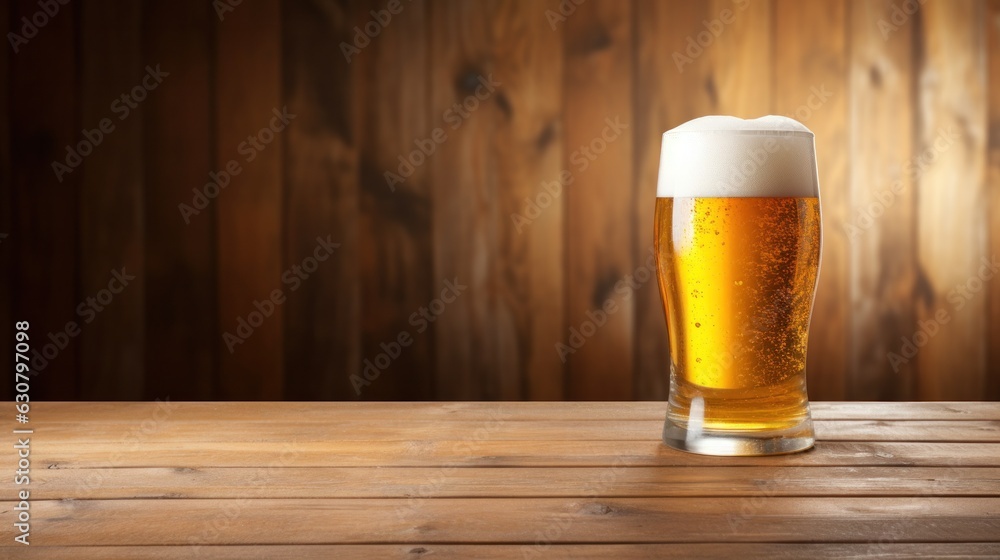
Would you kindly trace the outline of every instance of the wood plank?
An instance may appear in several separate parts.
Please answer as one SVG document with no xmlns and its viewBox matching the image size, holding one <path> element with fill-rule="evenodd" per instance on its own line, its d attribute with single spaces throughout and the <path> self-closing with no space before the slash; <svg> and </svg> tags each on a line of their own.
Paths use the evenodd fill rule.
<svg viewBox="0 0 1000 560">
<path fill-rule="evenodd" d="M 984 16 L 982 3 L 968 0 L 929 4 L 921 10 L 920 37 L 924 55 L 919 68 L 921 105 L 918 120 L 916 152 L 928 163 L 918 181 L 917 214 L 917 263 L 927 290 L 927 298 L 917 300 L 918 313 L 909 335 L 915 344 L 921 341 L 916 333 L 922 332 L 927 345 L 919 349 L 919 399 L 973 400 L 982 398 L 986 383 L 987 325 L 987 304 L 983 286 L 998 273 L 992 269 L 987 241 L 989 219 L 983 201 L 986 196 L 985 173 L 987 107 L 985 93 L 985 49 L 982 22 Z M 947 322 L 936 329 L 923 325 Z"/>
<path fill-rule="evenodd" d="M 846 7 L 844 1 L 798 2 L 791 0 L 777 0 L 774 6 L 774 112 L 800 120 L 814 132 L 820 181 L 823 225 L 822 263 L 811 322 L 807 369 L 810 399 L 837 400 L 846 398 L 849 308 L 843 304 L 848 298 L 848 271 L 850 245 L 841 225 L 848 219 L 849 192 L 846 188 L 848 164 L 847 125 L 849 86 L 847 82 Z"/>
<path fill-rule="evenodd" d="M 6 49 L 0 57 L 0 270 L 4 270 L 0 277 L 0 317 L 8 318 L 0 324 L 0 355 L 13 356 L 15 331 L 13 323 L 20 320 L 12 315 L 12 289 L 15 267 L 13 261 L 13 250 L 10 244 L 10 235 L 13 229 L 12 217 L 13 191 L 11 163 L 10 122 L 9 108 L 11 76 L 10 54 Z M 13 10 L 11 5 L 6 9 L 0 9 L 0 32 L 5 38 L 13 29 L 9 27 L 9 18 Z M 0 400 L 13 400 L 14 384 L 5 383 L 0 386 Z"/>
<path fill-rule="evenodd" d="M 772 110 L 772 86 L 774 78 L 771 53 L 774 49 L 773 18 L 772 0 L 757 0 L 750 2 L 727 0 L 711 0 L 708 20 L 721 19 L 723 10 L 732 10 L 733 22 L 725 27 L 723 31 L 704 51 L 705 62 L 695 59 L 695 64 L 708 64 L 712 67 L 711 72 L 712 86 L 705 85 L 709 96 L 716 96 L 716 114 L 732 115 L 743 118 L 754 118 L 769 114 Z M 693 37 L 706 30 L 705 22 L 699 21 L 696 26 L 685 33 Z"/>
<path fill-rule="evenodd" d="M 284 297 L 291 301 L 290 287 L 283 282 L 282 215 L 284 197 L 282 174 L 284 144 L 300 123 L 276 121 L 274 111 L 281 112 L 286 103 L 281 92 L 282 60 L 281 4 L 276 0 L 243 4 L 216 21 L 215 82 L 215 173 L 228 175 L 228 186 L 220 189 L 213 202 L 216 217 L 217 287 L 221 332 L 240 337 L 227 339 L 221 334 L 217 335 L 217 351 L 220 356 L 218 398 L 246 400 L 277 399 L 282 396 L 284 339 L 283 320 L 289 304 L 271 294 L 282 289 Z M 245 343 L 239 327 L 241 318 L 254 328 Z M 273 308 L 267 317 L 262 317 L 257 302 L 269 302 Z M 221 185 L 227 179 L 205 177 L 202 182 Z M 273 124 L 285 129 L 261 131 Z M 308 236 L 310 247 L 315 246 L 314 234 Z M 289 255 L 301 262 L 302 254 Z M 254 326 L 251 312 L 259 319 Z M 211 216 L 199 216 L 195 219 L 207 220 Z M 274 304 L 276 298 L 285 304 Z"/>
<path fill-rule="evenodd" d="M 206 547 L 199 549 L 199 557 L 214 560 L 304 560 L 395 558 L 410 560 L 425 556 L 446 559 L 505 559 L 514 557 L 594 560 L 664 558 L 674 557 L 696 559 L 738 558 L 753 559 L 798 560 L 802 558 L 853 560 L 872 558 L 886 559 L 943 558 L 994 558 L 1000 554 L 1000 545 L 992 543 L 913 543 L 882 542 L 853 544 L 831 543 L 763 543 L 605 544 L 563 544 L 546 542 L 544 538 L 529 545 L 511 545 L 491 544 L 481 545 L 417 543 L 401 545 L 270 545 Z M 103 547 L 81 546 L 37 547 L 21 548 L 18 557 L 27 560 L 43 559 L 48 560 L 188 560 L 192 554 L 190 545 L 173 546 L 123 546 Z"/>
<path fill-rule="evenodd" d="M 424 467 L 326 468 L 274 468 L 267 471 L 267 485 L 261 485 L 253 496 L 259 498 L 406 498 L 411 503 L 433 498 L 504 497 L 619 497 L 796 496 L 1000 496 L 1000 468 L 876 467 L 677 466 L 673 467 L 633 467 L 623 461 L 612 467 L 542 468 L 430 468 Z M 260 474 L 262 469 L 248 468 L 176 468 L 44 469 L 32 477 L 33 493 L 39 499 L 226 499 Z M 0 489 L 0 499 L 14 500 L 18 489 L 11 485 Z"/>
<path fill-rule="evenodd" d="M 143 443 L 176 443 L 239 442 L 248 443 L 298 441 L 377 441 L 424 442 L 460 440 L 466 437 L 497 441 L 658 441 L 662 430 L 661 421 L 622 421 L 588 422 L 553 420 L 547 421 L 507 422 L 501 414 L 492 419 L 473 421 L 423 421 L 407 419 L 347 420 L 311 423 L 263 421 L 257 422 L 186 422 L 182 424 L 146 422 L 156 427 L 144 431 L 128 424 L 95 425 L 81 431 L 79 423 L 44 424 L 47 438 L 54 443 L 81 443 L 86 441 L 116 447 L 130 430 L 141 432 Z M 996 442 L 1000 442 L 1000 421 L 816 421 L 815 426 L 817 440 L 828 441 Z"/>
<path fill-rule="evenodd" d="M 66 242 L 77 237 L 79 216 L 78 205 L 81 172 L 79 166 L 57 178 L 53 170 L 53 162 L 65 163 L 68 146 L 74 146 L 80 141 L 78 124 L 79 96 L 77 81 L 78 67 L 74 21 L 78 7 L 71 5 L 60 6 L 60 12 L 46 24 L 45 30 L 20 47 L 18 53 L 11 57 L 10 108 L 10 120 L 11 146 L 11 169 L 12 211 L 18 217 L 7 240 L 16 267 L 11 270 L 13 298 L 12 317 L 31 322 L 32 347 L 40 353 L 48 351 L 50 358 L 33 359 L 31 398 L 35 400 L 73 399 L 79 396 L 77 365 L 80 340 L 64 334 L 68 322 L 84 323 L 75 311 L 80 302 L 78 292 L 78 244 Z M 23 17 L 31 17 L 38 9 L 37 1 L 21 0 L 11 4 L 10 22 L 18 22 Z M 62 350 L 50 340 L 50 334 L 62 341 Z"/>
<path fill-rule="evenodd" d="M 635 120 L 635 184 L 632 244 L 635 249 L 634 262 L 644 264 L 652 250 L 653 238 L 653 222 L 662 133 L 667 130 L 698 116 L 716 113 L 709 65 L 697 60 L 678 66 L 673 57 L 674 51 L 683 55 L 685 49 L 684 38 L 708 16 L 708 4 L 682 1 L 639 0 L 635 5 L 633 16 L 635 24 L 634 112 L 642 117 Z M 668 398 L 670 362 L 669 344 L 663 304 L 656 281 L 635 291 L 635 398 L 643 400 L 664 400 Z"/>
<path fill-rule="evenodd" d="M 81 102 L 81 123 L 88 130 L 98 129 L 105 122 L 111 126 L 81 165 L 79 213 L 80 280 L 83 295 L 96 298 L 99 315 L 81 332 L 79 374 L 82 398 L 137 399 L 143 395 L 144 334 L 144 271 L 143 164 L 142 136 L 145 99 L 156 95 L 155 87 L 159 81 L 169 79 L 144 66 L 141 57 L 141 4 L 134 2 L 121 6 L 112 0 L 100 0 L 82 5 L 80 18 Z"/>
<path fill-rule="evenodd" d="M 412 505 L 403 500 L 366 499 L 361 506 L 355 499 L 257 499 L 247 503 L 254 490 L 248 487 L 240 499 L 212 500 L 37 500 L 32 503 L 33 540 L 37 546 L 68 545 L 83 542 L 94 545 L 191 544 L 301 544 L 423 542 L 533 543 L 539 531 L 555 526 L 553 542 L 724 542 L 868 542 L 891 538 L 902 542 L 997 542 L 1000 538 L 1000 498 L 829 498 L 825 499 L 773 497 L 756 502 L 747 514 L 733 514 L 747 498 L 626 498 L 434 499 Z M 295 516 L 296 524 L 274 523 L 285 516 Z M 13 502 L 2 502 L 2 507 L 13 507 Z"/>
<path fill-rule="evenodd" d="M 903 25 L 887 36 L 879 28 L 879 21 L 891 21 L 893 3 L 889 0 L 870 0 L 851 4 L 848 23 L 850 135 L 849 144 L 851 209 L 844 230 L 851 245 L 850 280 L 850 343 L 848 393 L 852 398 L 871 400 L 905 400 L 914 398 L 917 375 L 914 363 L 902 364 L 895 370 L 888 360 L 888 352 L 899 352 L 902 337 L 912 337 L 916 323 L 914 301 L 929 298 L 924 276 L 918 275 L 914 231 L 916 221 L 915 176 L 905 168 L 913 155 L 913 116 L 917 103 L 914 97 L 912 51 L 914 23 Z M 877 195 L 892 203 L 883 203 Z"/>
<path fill-rule="evenodd" d="M 337 75 L 349 76 L 351 62 L 358 68 L 358 110 L 364 125 L 357 128 L 360 157 L 360 197 L 361 211 L 359 245 L 361 287 L 361 337 L 363 358 L 369 361 L 352 378 L 354 396 L 368 400 L 428 400 L 433 398 L 433 332 L 425 332 L 411 323 L 412 316 L 441 294 L 440 279 L 432 279 L 431 215 L 430 187 L 426 165 L 414 166 L 412 173 L 401 184 L 387 185 L 386 172 L 398 173 L 400 155 L 405 158 L 418 148 L 415 139 L 435 145 L 431 131 L 446 124 L 430 112 L 426 81 L 428 69 L 428 22 L 424 3 L 406 4 L 390 19 L 391 27 L 348 62 L 343 55 L 332 60 Z M 370 20 L 370 13 L 386 9 L 384 0 L 371 0 L 355 11 Z M 409 346 L 400 346 L 400 333 L 408 333 Z M 387 368 L 379 359 L 380 353 L 392 358 Z M 367 375 L 377 375 L 377 379 L 368 381 Z M 399 351 L 392 357 L 393 347 Z"/>
<path fill-rule="evenodd" d="M 494 76 L 502 83 L 487 101 L 476 104 L 476 111 L 463 110 L 460 128 L 449 134 L 449 141 L 441 144 L 428 163 L 432 182 L 434 279 L 454 279 L 468 287 L 466 292 L 433 323 L 436 349 L 435 382 L 436 398 L 444 400 L 496 399 L 499 395 L 503 377 L 515 373 L 501 369 L 500 349 L 513 347 L 516 336 L 512 323 L 496 319 L 511 316 L 497 293 L 498 219 L 495 204 L 497 199 L 496 168 L 492 139 L 500 114 L 499 102 L 504 76 Z M 463 103 L 493 71 L 491 14 L 496 7 L 457 1 L 430 3 L 430 59 L 431 115 L 443 115 L 457 103 Z"/>
<path fill-rule="evenodd" d="M 339 75 L 329 72 L 330 61 L 342 59 L 341 42 L 353 43 L 352 3 L 343 1 L 331 3 L 281 3 L 285 102 L 298 119 L 285 134 L 287 160 L 285 171 L 286 189 L 284 219 L 285 267 L 299 266 L 317 250 L 317 237 L 341 244 L 330 258 L 288 295 L 285 311 L 285 397 L 292 399 L 347 399 L 355 397 L 348 375 L 361 371 L 359 248 L 357 244 L 360 208 L 358 186 L 359 155 L 357 151 L 354 74 Z"/>
<path fill-rule="evenodd" d="M 1000 50 L 1000 0 L 988 0 L 984 21 L 987 37 L 987 85 L 988 121 L 987 196 L 990 249 L 990 256 L 1000 253 L 1000 222 L 997 218 L 1000 214 L 1000 55 L 996 55 Z M 988 360 L 985 392 L 981 398 L 995 401 L 1000 399 L 1000 317 L 1000 283 L 990 282 L 988 296 L 989 300 L 987 336 Z"/>
<path fill-rule="evenodd" d="M 238 402 L 179 403 L 165 402 L 42 402 L 36 404 L 39 420 L 79 424 L 83 420 L 97 424 L 123 423 L 134 424 L 166 414 L 171 422 L 205 421 L 250 422 L 268 418 L 293 418 L 295 423 L 325 423 L 349 420 L 384 419 L 397 419 L 402 415 L 413 420 L 465 421 L 488 420 L 501 417 L 506 421 L 569 420 L 603 422 L 615 420 L 637 420 L 660 421 L 665 417 L 666 402 L 634 402 L 626 404 L 614 402 L 520 402 L 486 403 L 477 402 L 319 403 L 267 402 L 250 405 Z M 815 402 L 811 404 L 813 420 L 1000 420 L 1000 404 L 984 402 L 923 402 L 919 403 Z"/>
<path fill-rule="evenodd" d="M 844 419 L 903 420 L 907 419 L 946 420 L 959 420 L 968 419 L 995 420 L 1000 419 L 1000 404 L 988 402 L 913 402 L 901 403 L 879 402 L 812 402 L 811 407 L 814 419 Z"/>
<path fill-rule="evenodd" d="M 1000 467 L 1000 445 L 992 443 L 863 442 L 823 442 L 811 452 L 779 457 L 731 457 L 726 459 L 685 453 L 668 448 L 658 441 L 493 441 L 488 439 L 439 441 L 298 441 L 245 443 L 241 442 L 192 443 L 179 450 L 176 443 L 146 442 L 135 433 L 119 454 L 109 455 L 109 450 L 85 442 L 61 444 L 58 449 L 43 448 L 32 452 L 33 460 L 47 468 L 94 468 L 157 467 L 195 468 L 210 467 L 302 467 L 449 466 L 511 467 L 518 466 L 552 467 L 611 466 L 626 463 L 633 466 L 677 466 L 716 465 L 723 461 L 732 466 L 776 465 L 787 466 L 905 466 Z"/>
<path fill-rule="evenodd" d="M 987 183 L 986 187 L 987 221 L 989 225 L 990 257 L 1000 252 L 1000 0 L 990 0 L 986 4 L 986 13 L 983 19 L 986 30 L 986 50 L 987 78 L 986 93 L 988 127 L 987 132 Z M 996 375 L 1000 368 L 1000 345 L 988 343 L 986 386 L 981 399 L 1000 401 L 1000 375 Z M 1000 340 L 1000 282 L 990 282 L 987 294 L 989 304 L 987 319 L 986 341 Z"/>
<path fill-rule="evenodd" d="M 572 188 L 566 188 L 566 327 L 556 341 L 558 355 L 567 365 L 567 397 L 572 400 L 628 400 L 633 397 L 634 319 L 634 291 L 637 285 L 649 286 L 654 275 L 645 267 L 637 269 L 632 248 L 632 231 L 626 226 L 633 215 L 632 187 L 632 168 L 632 46 L 633 37 L 631 3 L 595 0 L 579 6 L 563 25 L 565 48 L 565 150 L 567 154 L 564 164 L 573 176 Z"/>
<path fill-rule="evenodd" d="M 144 172 L 145 254 L 145 304 L 148 320 L 146 324 L 145 397 L 149 399 L 170 397 L 176 400 L 209 399 L 215 394 L 218 324 L 214 252 L 214 205 L 197 215 L 183 215 L 178 205 L 193 203 L 192 189 L 203 187 L 214 168 L 212 136 L 212 84 L 211 55 L 213 10 L 200 0 L 169 2 L 154 0 L 143 4 L 143 48 L 147 59 L 161 64 L 171 74 L 145 103 L 144 138 L 145 153 Z"/>
<path fill-rule="evenodd" d="M 559 9 L 555 0 L 543 3 L 527 0 L 500 3 L 494 18 L 493 70 L 503 86 L 496 102 L 502 99 L 502 119 L 498 122 L 493 145 L 496 168 L 498 228 L 497 259 L 505 273 L 498 276 L 498 290 L 504 314 L 493 318 L 503 329 L 512 328 L 517 337 L 501 337 L 499 351 L 501 382 L 497 395 L 501 399 L 559 400 L 565 397 L 565 367 L 552 346 L 564 333 L 564 198 L 575 187 L 562 185 L 564 132 L 562 75 L 563 69 L 562 35 L 554 32 L 540 12 Z M 534 202 L 541 210 L 536 214 L 530 210 L 528 201 Z M 534 218 L 528 223 L 515 219 L 515 214 Z"/>
</svg>

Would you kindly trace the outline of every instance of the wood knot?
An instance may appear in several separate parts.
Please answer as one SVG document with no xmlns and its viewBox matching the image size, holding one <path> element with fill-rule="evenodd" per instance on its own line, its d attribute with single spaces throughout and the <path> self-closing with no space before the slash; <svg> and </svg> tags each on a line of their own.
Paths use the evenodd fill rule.
<svg viewBox="0 0 1000 560">
<path fill-rule="evenodd" d="M 594 503 L 586 504 L 582 509 L 583 513 L 591 515 L 608 515 L 615 512 L 615 509 L 606 504 Z"/>
</svg>

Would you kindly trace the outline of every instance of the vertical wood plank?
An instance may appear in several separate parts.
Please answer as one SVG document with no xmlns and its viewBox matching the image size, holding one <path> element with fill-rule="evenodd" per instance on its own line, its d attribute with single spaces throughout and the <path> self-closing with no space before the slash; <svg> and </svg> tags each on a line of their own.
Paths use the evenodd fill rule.
<svg viewBox="0 0 1000 560">
<path fill-rule="evenodd" d="M 214 243 L 214 206 L 196 215 L 182 213 L 179 204 L 192 205 L 194 189 L 203 187 L 213 169 L 212 84 L 212 22 L 216 13 L 201 0 L 147 0 L 143 10 L 143 33 L 145 60 L 154 65 L 159 64 L 171 74 L 145 103 L 144 137 L 146 194 L 144 204 L 146 227 L 145 238 L 146 320 L 145 399 L 169 397 L 173 400 L 213 399 L 219 330 L 215 292 Z"/>
<path fill-rule="evenodd" d="M 11 143 L 13 211 L 16 218 L 8 240 L 16 268 L 13 272 L 13 317 L 31 322 L 32 347 L 41 355 L 50 343 L 49 357 L 32 360 L 32 370 L 36 375 L 31 387 L 31 398 L 39 400 L 70 400 L 78 397 L 77 357 L 81 343 L 79 337 L 68 339 L 60 350 L 48 335 L 63 333 L 68 322 L 82 320 L 77 315 L 77 245 L 74 241 L 78 231 L 78 192 L 81 172 L 78 167 L 58 180 L 52 168 L 52 161 L 65 162 L 66 147 L 79 142 L 75 19 L 77 6 L 65 5 L 41 32 L 11 56 L 10 135 L 18 141 Z M 31 16 L 37 9 L 37 2 L 22 0 L 14 5 L 10 18 L 12 23 Z"/>
<path fill-rule="evenodd" d="M 421 331 L 409 321 L 412 315 L 440 294 L 440 282 L 432 279 L 431 217 L 432 211 L 426 165 L 413 166 L 413 171 L 400 183 L 386 181 L 386 172 L 399 174 L 400 156 L 406 158 L 421 145 L 437 147 L 432 132 L 445 124 L 429 112 L 428 56 L 429 42 L 425 3 L 400 3 L 400 12 L 392 16 L 386 29 L 348 63 L 343 55 L 332 61 L 340 75 L 350 76 L 350 65 L 356 65 L 360 73 L 358 102 L 362 125 L 357 129 L 360 153 L 360 196 L 361 212 L 359 241 L 360 275 L 368 281 L 361 283 L 362 312 L 361 316 L 362 356 L 375 366 L 378 355 L 399 347 L 395 357 L 368 385 L 360 381 L 356 391 L 361 399 L 433 400 L 433 328 Z M 370 11 L 386 11 L 385 1 L 367 1 L 357 12 L 370 18 Z M 407 347 L 399 344 L 400 333 L 407 333 L 403 340 L 412 340 Z M 354 374 L 364 377 L 366 365 Z"/>
<path fill-rule="evenodd" d="M 1000 0 L 989 0 L 985 20 L 987 36 L 988 92 L 988 182 L 987 187 L 989 195 L 987 209 L 989 222 L 990 258 L 1000 255 Z M 994 281 L 989 284 L 989 323 L 987 335 L 987 345 L 989 350 L 985 399 L 1000 400 L 1000 282 Z"/>
<path fill-rule="evenodd" d="M 850 100 L 849 142 L 851 210 L 845 228 L 851 247 L 850 279 L 851 311 L 848 398 L 864 400 L 906 400 L 914 397 L 915 366 L 912 362 L 895 371 L 889 363 L 888 352 L 899 352 L 902 337 L 912 335 L 916 322 L 912 298 L 929 298 L 917 277 L 915 258 L 915 198 L 913 174 L 905 171 L 904 166 L 912 158 L 914 97 L 912 52 L 913 22 L 909 22 L 886 36 L 879 28 L 879 21 L 891 21 L 892 2 L 888 0 L 871 0 L 849 4 Z M 875 195 L 892 191 L 894 185 L 897 191 L 890 205 L 882 204 Z"/>
<path fill-rule="evenodd" d="M 567 167 L 574 175 L 574 181 L 566 196 L 567 291 L 567 327 L 584 335 L 585 344 L 567 356 L 568 396 L 577 400 L 628 400 L 633 394 L 634 287 L 627 286 L 636 268 L 632 252 L 632 231 L 629 225 L 633 206 L 631 146 L 634 122 L 632 114 L 631 3 L 594 1 L 579 6 L 565 24 L 565 106 Z M 648 270 L 642 269 L 631 282 L 648 287 L 653 280 Z M 563 330 L 562 344 L 572 347 L 570 330 Z M 596 312 L 606 316 L 602 325 L 600 320 L 591 318 Z M 613 305 L 611 314 L 602 309 L 609 300 Z"/>
<path fill-rule="evenodd" d="M 476 104 L 476 111 L 462 110 L 459 128 L 448 131 L 448 141 L 441 144 L 429 163 L 432 184 L 434 267 L 434 279 L 456 279 L 468 289 L 434 324 L 436 352 L 435 382 L 437 397 L 443 400 L 470 400 L 496 397 L 500 392 L 502 371 L 498 359 L 502 339 L 515 336 L 509 321 L 497 321 L 507 315 L 497 308 L 497 226 L 495 205 L 497 200 L 496 163 L 491 147 L 496 118 L 496 98 L 504 92 L 501 85 L 490 101 Z M 481 77 L 487 78 L 493 70 L 491 50 L 489 13 L 482 4 L 450 0 L 430 4 L 431 115 L 441 115 L 474 94 Z M 495 76 L 502 84 L 504 76 Z"/>
<path fill-rule="evenodd" d="M 698 31 L 701 22 L 709 17 L 709 5 L 682 1 L 641 0 L 636 3 L 634 18 L 636 25 L 635 114 L 642 117 L 635 120 L 636 183 L 633 241 L 635 263 L 643 263 L 653 243 L 653 221 L 662 133 L 690 119 L 717 112 L 718 94 L 707 57 L 692 58 L 688 56 L 685 38 Z M 656 283 L 653 279 L 650 286 L 636 291 L 636 388 L 635 399 L 666 400 L 669 388 L 670 355 L 663 304 Z"/>
<path fill-rule="evenodd" d="M 918 320 L 909 336 L 917 343 L 920 330 L 930 338 L 919 352 L 918 397 L 922 399 L 971 400 L 982 398 L 986 380 L 987 297 L 983 289 L 993 276 L 986 240 L 988 235 L 985 185 L 986 125 L 984 15 L 982 2 L 972 0 L 957 0 L 950 2 L 928 2 L 918 13 L 922 57 L 919 69 L 919 102 L 916 152 L 929 162 L 918 181 L 917 214 L 917 264 L 928 293 L 926 298 L 916 298 Z M 938 319 L 945 312 L 951 320 L 934 331 L 921 326 Z"/>
<path fill-rule="evenodd" d="M 222 171 L 234 160 L 242 169 L 218 195 L 214 202 L 217 220 L 217 271 L 220 325 L 223 332 L 242 337 L 238 331 L 241 318 L 249 324 L 250 313 L 259 313 L 255 302 L 269 301 L 273 290 L 283 290 L 290 301 L 294 297 L 282 281 L 282 174 L 283 146 L 298 123 L 293 120 L 284 130 L 259 136 L 257 143 L 247 140 L 269 125 L 284 105 L 281 92 L 282 60 L 281 6 L 277 0 L 243 3 L 223 14 L 216 23 L 215 98 L 215 171 Z M 220 358 L 219 396 L 224 399 L 247 400 L 281 398 L 283 382 L 283 320 L 289 306 L 287 302 L 275 306 L 269 317 L 262 318 L 242 344 L 217 338 Z M 206 175 L 201 187 L 210 180 Z"/>
<path fill-rule="evenodd" d="M 774 36 L 772 31 L 773 15 L 771 0 L 712 0 L 708 17 L 712 26 L 716 20 L 723 25 L 723 29 L 716 40 L 706 48 L 706 54 L 713 69 L 712 79 L 718 100 L 717 110 L 722 114 L 732 115 L 744 118 L 754 118 L 769 114 L 772 109 L 773 59 L 772 55 Z M 688 31 L 692 37 L 708 30 L 703 20 L 697 27 Z M 732 23 L 727 25 L 723 20 L 723 13 L 726 9 L 732 11 Z"/>
<path fill-rule="evenodd" d="M 814 131 L 820 179 L 823 224 L 822 265 L 811 322 L 807 369 L 809 394 L 812 400 L 843 400 L 846 396 L 848 323 L 847 315 L 849 243 L 842 226 L 848 218 L 847 159 L 847 100 L 848 96 L 845 3 L 837 0 L 822 2 L 798 2 L 791 0 L 777 0 L 774 6 L 775 21 L 774 38 L 774 111 L 798 119 Z"/>
<path fill-rule="evenodd" d="M 13 356 L 14 322 L 20 320 L 12 315 L 11 301 L 12 297 L 11 287 L 15 269 L 10 242 L 10 235 L 12 231 L 12 182 L 10 151 L 10 137 L 9 100 L 11 79 L 10 62 L 11 48 L 5 48 L 0 57 L 0 271 L 0 315 L 3 319 L 0 325 L 0 355 Z M 8 23 L 13 6 L 8 5 L 0 9 L 0 32 L 6 38 L 9 31 Z M 4 383 L 0 388 L 0 400 L 12 400 L 13 383 Z"/>
<path fill-rule="evenodd" d="M 546 10 L 558 10 L 558 2 L 537 3 L 526 0 L 501 2 L 493 19 L 495 78 L 502 81 L 503 91 L 497 97 L 502 116 L 494 137 L 498 192 L 498 261 L 506 272 L 498 279 L 500 306 L 507 314 L 497 316 L 502 328 L 512 328 L 516 337 L 501 337 L 501 342 L 514 342 L 514 347 L 500 346 L 498 359 L 503 381 L 498 396 L 503 399 L 561 400 L 564 396 L 565 381 L 563 364 L 554 350 L 554 343 L 563 336 L 563 257 L 563 200 L 572 185 L 557 188 L 563 168 L 562 149 L 562 35 L 550 26 L 545 16 Z M 536 214 L 528 209 L 529 199 L 542 210 Z M 529 223 L 516 219 L 515 215 L 535 217 Z"/>
<path fill-rule="evenodd" d="M 145 98 L 156 95 L 155 87 L 141 85 L 146 73 L 141 55 L 141 5 L 135 2 L 122 4 L 107 0 L 81 3 L 80 29 L 81 37 L 81 128 L 92 131 L 101 127 L 101 123 L 112 123 L 113 129 L 105 132 L 81 165 L 79 210 L 80 214 L 80 267 L 82 296 L 97 300 L 92 322 L 82 328 L 80 362 L 81 397 L 87 399 L 139 399 L 142 395 L 143 345 L 144 341 L 143 212 L 142 122 Z"/>
<path fill-rule="evenodd" d="M 358 155 L 354 97 L 356 73 L 331 73 L 331 61 L 344 60 L 340 43 L 353 43 L 353 10 L 348 2 L 297 1 L 283 4 L 284 93 L 289 110 L 298 115 L 286 135 L 285 266 L 293 266 L 314 253 L 318 236 L 341 245 L 289 298 L 286 307 L 286 397 L 293 399 L 355 399 L 349 375 L 361 371 L 359 248 L 358 239 L 359 215 Z"/>
</svg>

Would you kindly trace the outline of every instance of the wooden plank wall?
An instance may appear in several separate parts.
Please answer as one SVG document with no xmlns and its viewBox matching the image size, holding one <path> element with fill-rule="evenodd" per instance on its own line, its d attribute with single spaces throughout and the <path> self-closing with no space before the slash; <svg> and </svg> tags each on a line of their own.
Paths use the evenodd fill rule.
<svg viewBox="0 0 1000 560">
<path fill-rule="evenodd" d="M 111 10 L 98 3 L 62 6 L 28 40 L 0 56 L 0 177 L 1 351 L 10 351 L 11 322 L 30 318 L 41 371 L 31 392 L 38 399 L 458 399 L 613 400 L 666 398 L 669 361 L 660 295 L 646 265 L 652 241 L 652 213 L 661 132 L 702 114 L 789 115 L 806 123 L 817 135 L 825 240 L 807 364 L 812 399 L 1000 399 L 1000 280 L 983 279 L 1000 242 L 1000 0 L 929 0 L 918 8 L 898 0 L 752 0 L 420 1 L 268 1 L 245 3 L 147 0 Z M 106 116 L 116 128 L 60 181 L 51 167 Z M 112 104 L 159 64 L 169 75 L 122 119 Z M 77 312 L 124 266 L 136 279 L 95 315 Z M 39 5 L 22 0 L 0 13 L 0 29 L 20 33 Z M 240 170 L 209 197 L 204 187 L 235 160 Z M 605 314 L 601 326 L 568 352 L 585 322 Z M 285 110 L 293 116 L 281 130 L 261 133 Z"/>
</svg>

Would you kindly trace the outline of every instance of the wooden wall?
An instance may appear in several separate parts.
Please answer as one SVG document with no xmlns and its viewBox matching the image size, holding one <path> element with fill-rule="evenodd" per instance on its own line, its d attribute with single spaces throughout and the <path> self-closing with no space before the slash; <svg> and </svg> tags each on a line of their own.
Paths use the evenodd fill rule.
<svg viewBox="0 0 1000 560">
<path fill-rule="evenodd" d="M 32 384 L 33 399 L 664 399 L 669 359 L 659 294 L 644 264 L 649 255 L 660 133 L 704 114 L 789 115 L 804 121 L 817 135 L 825 234 L 822 270 L 811 331 L 808 370 L 812 399 L 1000 399 L 1000 279 L 974 280 L 981 264 L 1000 250 L 1000 0 L 930 0 L 916 10 L 914 0 L 756 0 L 414 1 L 253 0 L 228 9 L 226 2 L 84 0 L 63 6 L 25 42 L 1 55 L 0 192 L 0 354 L 11 355 L 13 320 L 30 320 L 35 348 L 65 340 Z M 116 127 L 77 167 L 57 181 L 51 165 L 107 116 Z M 205 208 L 185 222 L 178 207 L 234 159 L 242 168 Z M 123 120 L 111 104 L 157 65 L 170 74 Z M 123 266 L 135 278 L 91 321 L 77 311 Z M 230 352 L 223 337 L 277 289 L 281 298 L 249 338 Z M 240 145 L 285 106 L 296 117 L 248 162 Z M 598 309 L 611 308 L 603 325 L 564 361 L 557 348 Z M 36 0 L 16 0 L 0 13 L 0 30 L 18 32 L 39 9 Z M 317 251 L 318 237 L 340 245 L 296 285 L 284 277 Z M 419 145 L 435 148 L 390 189 L 385 176 Z M 377 377 L 364 366 L 397 340 L 410 341 Z M 367 25 L 378 33 L 345 58 L 344 50 Z M 436 303 L 447 281 L 466 286 L 452 303 Z M 422 306 L 441 311 L 432 323 L 418 315 Z M 81 323 L 76 335 L 64 335 L 68 321 Z M 902 339 L 920 344 L 914 357 Z"/>
</svg>

